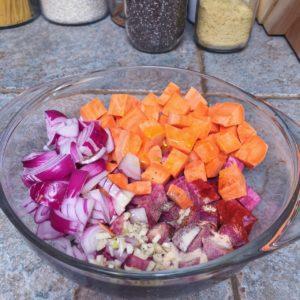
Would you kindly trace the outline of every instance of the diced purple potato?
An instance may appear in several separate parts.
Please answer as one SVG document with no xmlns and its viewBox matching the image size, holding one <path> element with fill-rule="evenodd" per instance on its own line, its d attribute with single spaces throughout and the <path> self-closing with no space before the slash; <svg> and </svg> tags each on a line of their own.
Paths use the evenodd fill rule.
<svg viewBox="0 0 300 300">
<path fill-rule="evenodd" d="M 157 224 L 151 229 L 148 232 L 147 236 L 149 240 L 149 241 L 153 242 L 154 241 L 160 244 L 161 244 L 169 240 L 172 234 L 173 228 L 168 224 L 163 222 Z"/>
<path fill-rule="evenodd" d="M 238 167 L 242 172 L 244 168 L 244 164 L 241 161 L 234 157 L 230 156 L 229 156 L 224 166 L 224 168 L 228 168 L 229 167 L 233 164 L 236 163 Z"/>
<path fill-rule="evenodd" d="M 142 206 L 150 201 L 151 201 L 151 197 L 149 195 L 145 195 L 143 196 L 135 196 L 130 203 L 130 205 L 133 205 L 141 207 Z"/>
<path fill-rule="evenodd" d="M 202 239 L 203 246 L 203 250 L 207 256 L 208 260 L 212 260 L 222 256 L 232 251 L 232 246 L 228 236 L 224 236 L 217 233 L 214 233 L 213 235 Z"/>
<path fill-rule="evenodd" d="M 130 268 L 132 268 L 137 269 L 142 271 L 146 271 L 150 262 L 149 260 L 145 260 L 138 257 L 134 255 L 129 255 L 126 259 L 124 265 Z"/>
<path fill-rule="evenodd" d="M 162 222 L 173 222 L 179 219 L 179 213 L 180 209 L 173 201 L 173 206 L 167 211 L 163 211 L 161 215 L 160 220 Z"/>
<path fill-rule="evenodd" d="M 190 198 L 193 202 L 195 206 L 196 207 L 198 208 L 205 204 L 201 196 L 200 196 L 198 188 L 192 183 L 188 183 L 187 185 Z"/>
<path fill-rule="evenodd" d="M 167 192 L 171 184 L 175 185 L 180 188 L 184 190 L 185 192 L 189 194 L 188 184 L 184 176 L 181 176 L 168 182 L 165 187 L 165 189 Z"/>
<path fill-rule="evenodd" d="M 188 225 L 188 226 L 178 229 L 174 234 L 172 241 L 176 247 L 180 249 L 181 251 L 186 252 L 188 248 L 194 239 L 198 234 L 200 231 L 200 230 L 199 226 L 192 224 Z"/>
<path fill-rule="evenodd" d="M 117 235 L 121 235 L 123 232 L 125 220 L 123 213 L 122 215 L 121 215 L 115 219 L 113 223 L 111 224 L 110 228 L 113 233 Z"/>
<path fill-rule="evenodd" d="M 162 208 L 167 202 L 167 198 L 163 185 L 161 185 L 155 184 L 152 189 L 152 192 L 145 201 L 143 198 L 139 205 L 138 203 L 138 207 L 144 207 L 147 215 L 149 227 L 156 225 L 162 213 Z"/>
<path fill-rule="evenodd" d="M 207 238 L 212 235 L 212 232 L 215 232 L 215 228 L 207 224 L 208 225 L 200 226 L 200 231 L 189 246 L 188 248 L 188 252 L 192 252 L 198 249 L 202 249 L 203 244 L 202 240 L 203 238 Z"/>
<path fill-rule="evenodd" d="M 227 235 L 229 238 L 233 247 L 236 248 L 240 247 L 244 245 L 248 242 L 248 235 L 244 228 L 240 225 L 236 224 L 223 224 L 219 230 L 219 233 L 223 235 Z"/>
<path fill-rule="evenodd" d="M 254 224 L 257 220 L 257 219 L 254 215 L 250 214 L 251 215 L 245 216 L 243 218 L 243 225 L 247 233 L 250 234 L 251 231 Z"/>
<path fill-rule="evenodd" d="M 210 223 L 216 227 L 217 227 L 219 223 L 219 219 L 218 212 L 215 206 L 211 205 L 204 205 L 200 208 L 199 213 L 199 217 L 200 221 L 204 221 Z"/>
<path fill-rule="evenodd" d="M 252 188 L 248 187 L 247 190 L 247 195 L 238 199 L 238 200 L 244 207 L 250 211 L 251 211 L 260 203 L 261 199 L 260 197 Z"/>
</svg>

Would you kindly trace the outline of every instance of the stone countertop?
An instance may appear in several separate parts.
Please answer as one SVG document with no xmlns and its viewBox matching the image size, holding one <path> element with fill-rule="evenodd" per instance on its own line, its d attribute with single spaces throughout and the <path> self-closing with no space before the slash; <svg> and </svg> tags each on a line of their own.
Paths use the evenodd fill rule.
<svg viewBox="0 0 300 300">
<path fill-rule="evenodd" d="M 298 122 L 300 121 L 300 64 L 284 38 L 267 36 L 261 26 L 255 25 L 249 45 L 243 52 L 222 55 L 205 52 L 196 47 L 192 38 L 192 26 L 188 24 L 181 44 L 173 52 L 157 55 L 145 54 L 137 51 L 128 44 L 124 30 L 111 22 L 109 18 L 89 26 L 67 27 L 50 24 L 41 17 L 34 22 L 21 27 L 0 31 L 0 108 L 4 109 L 15 96 L 27 88 L 46 81 L 64 76 L 117 66 L 154 65 L 179 67 L 198 71 L 221 78 L 235 84 L 256 95 L 264 98 Z M 112 297 L 96 293 L 79 286 L 64 278 L 50 267 L 44 264 L 41 260 L 27 245 L 1 211 L 0 213 L 0 299 L 112 299 Z M 251 263 L 240 273 L 233 276 L 231 280 L 225 281 L 209 289 L 181 299 L 275 299 L 300 299 L 300 242 Z"/>
</svg>

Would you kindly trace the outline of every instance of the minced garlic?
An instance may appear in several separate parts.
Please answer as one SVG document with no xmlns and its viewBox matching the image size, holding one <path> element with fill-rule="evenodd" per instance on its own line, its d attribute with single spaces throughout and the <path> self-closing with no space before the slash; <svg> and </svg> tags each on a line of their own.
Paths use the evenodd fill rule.
<svg viewBox="0 0 300 300">
<path fill-rule="evenodd" d="M 253 15 L 253 11 L 248 1 L 244 0 L 200 0 L 196 32 L 199 43 L 203 46 L 209 48 L 214 48 L 222 50 L 223 47 L 224 50 L 232 48 L 243 47 L 247 43 L 251 30 Z"/>
</svg>

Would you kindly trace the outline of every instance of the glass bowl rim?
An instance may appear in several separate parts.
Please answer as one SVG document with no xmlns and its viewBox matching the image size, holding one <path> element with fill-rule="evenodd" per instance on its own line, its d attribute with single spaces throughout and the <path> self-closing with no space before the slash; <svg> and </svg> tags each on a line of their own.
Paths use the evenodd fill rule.
<svg viewBox="0 0 300 300">
<path fill-rule="evenodd" d="M 60 263 L 72 266 L 78 271 L 87 272 L 93 274 L 106 276 L 118 279 L 145 280 L 156 280 L 169 279 L 209 273 L 240 264 L 246 264 L 246 263 L 267 253 L 261 250 L 280 230 L 287 222 L 295 209 L 300 188 L 300 179 L 297 181 L 292 196 L 284 210 L 274 223 L 258 237 L 248 243 L 242 247 L 233 251 L 230 253 L 209 262 L 190 267 L 171 270 L 144 272 L 134 271 L 116 270 L 103 267 L 76 259 L 58 250 L 39 238 L 31 231 L 26 227 L 15 213 L 7 200 L 1 182 L 0 191 L 1 207 L 6 216 L 18 231 L 35 247 L 40 249 L 53 259 L 57 259 Z M 32 88 L 26 90 L 15 98 L 16 102 L 25 96 L 29 96 L 34 92 L 49 86 L 43 93 L 53 93 L 74 84 L 78 84 L 89 79 L 94 79 L 99 75 L 115 71 L 124 71 L 148 69 L 168 70 L 176 72 L 187 72 L 204 79 L 213 80 L 220 84 L 229 86 L 248 96 L 254 102 L 263 103 L 266 108 L 270 109 L 270 105 L 266 104 L 263 100 L 258 98 L 235 85 L 213 76 L 203 74 L 197 71 L 180 68 L 157 66 L 132 66 L 130 67 L 115 67 L 106 69 L 98 70 L 84 74 L 72 75 L 40 84 Z M 15 127 L 14 121 L 22 110 L 29 107 L 38 101 L 41 95 L 38 95 L 37 99 L 33 99 L 21 106 L 13 116 L 0 137 L 0 149 L 1 167 L 6 144 L 10 137 L 11 132 Z M 277 119 L 270 115 L 278 129 L 291 141 L 297 152 L 297 145 L 293 137 L 288 128 L 284 129 L 280 124 Z M 297 164 L 299 166 L 299 157 L 296 156 Z M 263 110 L 264 113 L 271 114 L 270 112 Z M 1 114 L 5 109 L 6 105 L 0 112 Z M 280 121 L 286 125 L 284 121 L 280 119 Z M 262 108 L 256 106 L 257 110 Z M 297 171 L 299 175 L 299 167 Z"/>
</svg>

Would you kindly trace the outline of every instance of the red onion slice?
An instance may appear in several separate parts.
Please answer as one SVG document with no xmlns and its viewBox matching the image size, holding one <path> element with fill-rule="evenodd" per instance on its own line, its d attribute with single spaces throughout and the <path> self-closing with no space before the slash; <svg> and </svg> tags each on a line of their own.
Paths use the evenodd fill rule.
<svg viewBox="0 0 300 300">
<path fill-rule="evenodd" d="M 97 246 L 98 242 L 97 238 L 97 234 L 98 234 L 104 231 L 97 225 L 93 225 L 85 230 L 81 238 L 81 245 L 86 255 L 93 253 L 96 251 L 97 251 Z"/>
<path fill-rule="evenodd" d="M 41 205 L 36 209 L 34 217 L 35 223 L 39 224 L 49 219 L 50 213 L 50 209 L 51 208 Z"/>
<path fill-rule="evenodd" d="M 37 236 L 42 239 L 45 240 L 50 240 L 55 239 L 63 235 L 64 234 L 54 229 L 51 225 L 50 221 L 48 220 L 38 225 L 37 230 Z"/>
<path fill-rule="evenodd" d="M 148 221 L 145 209 L 142 207 L 140 208 L 136 208 L 129 210 L 130 214 L 131 214 L 130 221 L 133 223 L 143 223 L 148 224 Z"/>
<path fill-rule="evenodd" d="M 109 128 L 106 128 L 104 129 L 107 134 L 108 138 L 107 137 L 106 149 L 107 153 L 109 153 L 113 152 L 115 147 L 113 139 L 111 132 Z"/>
<path fill-rule="evenodd" d="M 67 119 L 63 122 L 58 124 L 56 127 L 56 133 L 60 135 L 61 136 L 69 138 L 74 138 L 78 136 L 79 132 L 79 127 L 78 120 L 74 118 L 70 119 Z"/>
<path fill-rule="evenodd" d="M 54 157 L 58 156 L 56 155 L 58 154 L 54 151 L 47 151 L 45 152 L 40 152 L 32 153 L 23 158 L 22 163 L 24 168 L 34 168 L 38 167 L 43 164 L 47 162 Z"/>
</svg>

